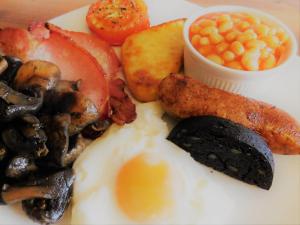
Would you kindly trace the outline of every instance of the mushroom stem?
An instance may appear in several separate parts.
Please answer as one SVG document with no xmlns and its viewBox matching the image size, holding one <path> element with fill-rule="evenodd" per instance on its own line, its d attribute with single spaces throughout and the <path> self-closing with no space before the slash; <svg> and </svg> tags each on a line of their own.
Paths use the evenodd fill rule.
<svg viewBox="0 0 300 225">
<path fill-rule="evenodd" d="M 65 165 L 69 165 L 75 161 L 82 152 L 83 152 L 87 145 L 87 141 L 85 140 L 84 139 L 80 133 L 78 136 L 76 134 L 75 147 L 74 145 L 71 149 L 68 149 L 67 153 L 62 158 L 62 164 Z M 70 146 L 68 147 L 70 148 Z"/>
<path fill-rule="evenodd" d="M 57 198 L 58 194 L 54 192 L 51 191 L 52 187 L 48 186 L 42 187 L 37 186 L 19 187 L 14 187 L 8 186 L 10 187 L 4 187 L 5 190 L 2 193 L 2 201 L 6 204 L 12 204 L 25 200 L 35 198 L 43 198 L 50 199 Z"/>
<path fill-rule="evenodd" d="M 0 84 L 0 96 L 2 104 L 1 111 L 0 120 L 9 121 L 13 119 L 18 116 L 21 116 L 28 113 L 33 113 L 40 109 L 42 105 L 43 101 L 43 97 L 42 96 L 38 97 L 31 97 L 23 94 L 14 90 L 1 81 Z"/>
<path fill-rule="evenodd" d="M 81 134 L 77 134 L 69 137 L 69 128 L 71 121 L 71 116 L 68 114 L 61 114 L 55 116 L 52 118 L 47 117 L 41 118 L 46 127 L 46 132 L 48 137 L 47 144 L 49 151 L 49 156 L 57 166 L 61 167 L 65 167 L 69 165 L 74 162 L 77 157 L 83 152 L 88 142 L 83 138 Z"/>
<path fill-rule="evenodd" d="M 8 64 L 4 57 L 0 56 L 0 74 L 6 70 L 8 66 Z"/>
<path fill-rule="evenodd" d="M 74 176 L 71 168 L 63 171 L 56 173 L 48 177 L 41 179 L 37 179 L 32 182 L 28 182 L 23 184 L 12 186 L 5 184 L 2 187 L 0 195 L 0 204 L 13 204 L 25 200 L 34 199 L 36 198 L 41 199 L 56 199 L 60 197 L 62 193 L 67 191 L 63 189 L 68 189 L 72 184 L 74 180 Z"/>
</svg>

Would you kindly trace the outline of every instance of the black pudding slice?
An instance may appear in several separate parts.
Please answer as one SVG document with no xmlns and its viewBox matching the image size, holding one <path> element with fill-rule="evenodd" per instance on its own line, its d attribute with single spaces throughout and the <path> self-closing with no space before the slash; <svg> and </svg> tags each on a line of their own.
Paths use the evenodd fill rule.
<svg viewBox="0 0 300 225">
<path fill-rule="evenodd" d="M 250 184 L 254 184 L 261 188 L 269 190 L 272 184 L 274 169 L 274 162 L 272 153 L 263 138 L 253 131 L 241 125 L 222 118 L 211 116 L 202 116 L 200 117 L 193 117 L 180 121 L 171 132 L 168 137 L 168 139 L 191 154 L 192 157 L 197 161 L 216 170 L 220 171 L 230 176 Z"/>
</svg>

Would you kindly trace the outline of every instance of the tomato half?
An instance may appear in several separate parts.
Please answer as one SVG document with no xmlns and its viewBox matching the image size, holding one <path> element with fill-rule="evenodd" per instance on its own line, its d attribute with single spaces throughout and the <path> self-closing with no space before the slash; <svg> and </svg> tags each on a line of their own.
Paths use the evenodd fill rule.
<svg viewBox="0 0 300 225">
<path fill-rule="evenodd" d="M 90 30 L 106 41 L 113 45 L 121 45 L 127 37 L 133 33 L 146 29 L 150 27 L 149 19 L 147 11 L 147 7 L 143 0 L 100 0 L 90 6 L 86 19 L 86 20 Z"/>
</svg>

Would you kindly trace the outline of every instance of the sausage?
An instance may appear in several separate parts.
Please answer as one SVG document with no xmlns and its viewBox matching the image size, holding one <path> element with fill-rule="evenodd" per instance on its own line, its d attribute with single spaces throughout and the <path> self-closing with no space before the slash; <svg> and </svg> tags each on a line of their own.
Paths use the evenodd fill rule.
<svg viewBox="0 0 300 225">
<path fill-rule="evenodd" d="M 287 113 L 269 104 L 251 99 L 215 88 L 211 88 L 201 82 L 189 77 L 178 74 L 172 74 L 163 80 L 159 87 L 159 99 L 166 112 L 174 116 L 181 118 L 186 118 L 194 116 L 210 115 L 224 118 L 243 125 L 259 133 L 267 142 L 273 153 L 293 155 L 291 154 L 300 154 L 300 126 L 298 122 Z"/>
</svg>

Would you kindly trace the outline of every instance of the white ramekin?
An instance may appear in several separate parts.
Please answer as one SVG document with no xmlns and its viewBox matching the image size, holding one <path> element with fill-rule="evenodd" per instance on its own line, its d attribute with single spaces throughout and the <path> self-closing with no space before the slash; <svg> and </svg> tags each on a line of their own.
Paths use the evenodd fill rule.
<svg viewBox="0 0 300 225">
<path fill-rule="evenodd" d="M 218 88 L 235 93 L 246 95 L 251 97 L 251 93 L 260 88 L 266 88 L 271 85 L 272 79 L 276 79 L 276 76 L 284 76 L 284 71 L 290 64 L 297 54 L 298 45 L 295 37 L 288 27 L 276 18 L 270 15 L 258 10 L 246 7 L 229 5 L 227 6 L 217 6 L 205 8 L 201 10 L 196 14 L 192 16 L 186 21 L 184 29 L 184 39 L 185 43 L 184 54 L 184 66 L 185 74 L 193 77 L 203 82 L 212 87 Z M 191 43 L 189 37 L 189 29 L 192 23 L 201 16 L 214 12 L 241 12 L 250 13 L 258 16 L 262 19 L 267 21 L 284 29 L 290 38 L 290 46 L 288 50 L 286 59 L 282 61 L 279 65 L 271 69 L 262 71 L 250 71 L 238 70 L 219 65 L 207 59 L 196 50 Z"/>
</svg>

